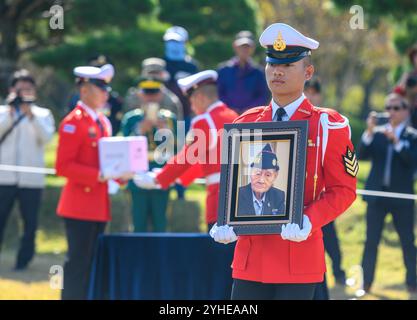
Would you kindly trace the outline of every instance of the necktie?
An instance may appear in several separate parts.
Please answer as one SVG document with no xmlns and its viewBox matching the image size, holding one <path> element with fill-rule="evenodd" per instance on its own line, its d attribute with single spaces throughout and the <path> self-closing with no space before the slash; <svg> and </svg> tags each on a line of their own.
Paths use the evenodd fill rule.
<svg viewBox="0 0 417 320">
<path fill-rule="evenodd" d="M 275 121 L 282 121 L 283 118 L 286 114 L 286 112 L 284 108 L 279 107 L 276 112 L 274 118 Z"/>
<path fill-rule="evenodd" d="M 253 201 L 255 202 L 255 211 L 256 215 L 261 215 L 262 213 L 263 201 L 258 202 L 257 200 Z"/>
<path fill-rule="evenodd" d="M 104 128 L 100 120 L 99 119 L 98 117 L 96 120 L 96 122 L 100 130 L 100 134 L 102 138 L 104 135 Z"/>
<path fill-rule="evenodd" d="M 388 146 L 387 150 L 387 154 L 386 159 L 384 171 L 383 184 L 385 187 L 389 187 L 390 186 L 391 174 L 391 167 L 393 152 L 393 146 L 391 142 Z"/>
</svg>

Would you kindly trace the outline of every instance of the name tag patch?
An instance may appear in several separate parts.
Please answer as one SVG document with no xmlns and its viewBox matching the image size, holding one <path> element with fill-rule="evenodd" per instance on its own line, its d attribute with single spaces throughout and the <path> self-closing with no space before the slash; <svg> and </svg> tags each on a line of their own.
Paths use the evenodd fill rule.
<svg viewBox="0 0 417 320">
<path fill-rule="evenodd" d="M 75 125 L 69 124 L 65 124 L 63 128 L 63 132 L 67 133 L 74 134 L 76 129 Z"/>
</svg>

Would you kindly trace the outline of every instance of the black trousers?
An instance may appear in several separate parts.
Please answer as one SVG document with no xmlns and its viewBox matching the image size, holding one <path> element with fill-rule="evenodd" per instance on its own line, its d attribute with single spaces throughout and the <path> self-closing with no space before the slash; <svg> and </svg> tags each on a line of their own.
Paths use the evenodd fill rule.
<svg viewBox="0 0 417 320">
<path fill-rule="evenodd" d="M 384 225 L 384 220 L 388 212 L 392 214 L 394 226 L 399 236 L 403 254 L 403 259 L 406 269 L 406 284 L 410 286 L 416 286 L 416 248 L 414 244 L 414 202 L 405 200 L 403 205 L 398 204 L 389 199 L 381 198 L 373 202 L 368 203 L 366 218 L 367 225 L 366 238 L 362 261 L 362 266 L 364 274 L 364 284 L 369 286 L 373 283 L 377 256 L 377 252 Z"/>
<path fill-rule="evenodd" d="M 207 232 L 209 233 L 211 229 L 215 223 L 207 223 Z"/>
<path fill-rule="evenodd" d="M 316 284 L 316 288 L 315 288 L 313 300 L 329 300 L 329 293 L 327 285 L 326 276 L 326 274 L 325 273 L 323 282 L 319 283 Z"/>
<path fill-rule="evenodd" d="M 298 284 L 273 284 L 250 281 L 238 279 L 234 279 L 232 288 L 231 299 L 234 300 L 312 300 L 313 298 L 316 283 Z"/>
<path fill-rule="evenodd" d="M 345 280 L 345 272 L 341 268 L 341 257 L 342 257 L 340 249 L 339 242 L 334 222 L 333 221 L 323 227 L 322 228 L 323 236 L 323 240 L 325 249 L 332 261 L 332 267 L 335 278 L 340 279 L 344 282 Z M 325 274 L 325 278 L 323 282 L 317 284 L 314 296 L 314 300 L 329 300 L 329 294 Z"/>
<path fill-rule="evenodd" d="M 102 222 L 86 221 L 64 218 L 68 247 L 67 255 L 64 267 L 64 286 L 61 299 L 66 300 L 83 300 L 87 299 L 92 260 L 95 252 L 98 236 L 104 232 L 106 223 Z"/>
<path fill-rule="evenodd" d="M 5 229 L 15 201 L 18 200 L 21 215 L 23 222 L 23 234 L 20 241 L 20 245 L 17 256 L 16 263 L 16 268 L 25 268 L 32 259 L 35 253 L 35 237 L 38 224 L 38 216 L 42 194 L 42 188 L 21 188 L 17 186 L 0 186 L 0 248 L 1 248 L 4 238 Z"/>
<path fill-rule="evenodd" d="M 323 227 L 322 226 L 323 238 L 324 246 L 327 253 L 332 261 L 332 268 L 335 278 L 340 278 L 345 279 L 345 272 L 341 268 L 341 261 L 342 257 L 338 238 L 334 222 L 333 221 Z"/>
</svg>

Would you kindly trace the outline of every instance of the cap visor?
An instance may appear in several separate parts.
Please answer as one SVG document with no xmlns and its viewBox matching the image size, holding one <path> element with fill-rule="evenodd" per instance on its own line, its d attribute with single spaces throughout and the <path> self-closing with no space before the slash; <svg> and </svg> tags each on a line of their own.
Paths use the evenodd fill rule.
<svg viewBox="0 0 417 320">
<path fill-rule="evenodd" d="M 176 33 L 170 33 L 165 35 L 164 34 L 163 40 L 166 41 L 171 41 L 171 40 L 180 42 L 184 42 L 184 40 L 182 36 Z"/>
<path fill-rule="evenodd" d="M 289 58 L 281 58 L 283 59 L 273 58 L 268 56 L 266 57 L 266 61 L 267 63 L 278 64 L 286 64 L 296 62 L 304 58 L 306 56 L 300 56 Z"/>
<path fill-rule="evenodd" d="M 254 41 L 252 39 L 248 38 L 241 38 L 234 41 L 234 43 L 235 46 L 240 46 L 245 45 L 254 46 Z"/>
</svg>

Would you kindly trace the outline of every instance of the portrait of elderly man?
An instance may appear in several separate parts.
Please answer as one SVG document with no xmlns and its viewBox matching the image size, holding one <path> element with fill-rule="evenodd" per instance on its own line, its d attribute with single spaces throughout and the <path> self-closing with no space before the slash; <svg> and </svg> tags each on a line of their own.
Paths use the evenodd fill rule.
<svg viewBox="0 0 417 320">
<path fill-rule="evenodd" d="M 256 215 L 256 216 L 277 215 L 285 215 L 285 192 L 272 186 L 278 177 L 279 173 L 279 169 L 278 160 L 276 154 L 273 152 L 270 144 L 266 144 L 262 151 L 256 156 L 250 167 L 250 183 L 244 186 L 239 188 L 238 199 L 238 205 L 237 216 Z"/>
</svg>

